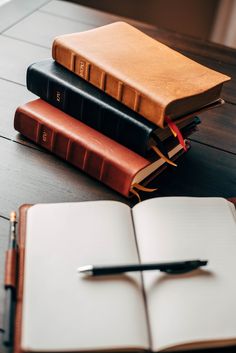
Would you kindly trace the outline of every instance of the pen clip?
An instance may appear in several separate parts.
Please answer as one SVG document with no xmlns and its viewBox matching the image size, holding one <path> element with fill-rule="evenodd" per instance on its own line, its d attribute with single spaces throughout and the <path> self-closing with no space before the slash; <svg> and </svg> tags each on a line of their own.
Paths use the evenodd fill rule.
<svg viewBox="0 0 236 353">
<path fill-rule="evenodd" d="M 184 266 L 181 268 L 175 268 L 177 269 L 170 268 L 162 269 L 159 271 L 164 272 L 168 274 L 175 275 L 187 273 L 199 268 L 199 265 L 187 265 L 189 266 Z"/>
</svg>

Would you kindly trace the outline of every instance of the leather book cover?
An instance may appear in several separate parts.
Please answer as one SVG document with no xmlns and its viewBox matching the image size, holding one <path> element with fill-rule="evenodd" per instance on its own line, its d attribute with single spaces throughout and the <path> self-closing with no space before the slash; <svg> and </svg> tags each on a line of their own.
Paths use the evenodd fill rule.
<svg viewBox="0 0 236 353">
<path fill-rule="evenodd" d="M 17 280 L 16 303 L 15 317 L 14 334 L 14 353 L 22 353 L 21 346 L 21 334 L 22 312 L 23 296 L 24 274 L 24 256 L 25 246 L 26 238 L 25 240 L 26 232 L 26 225 L 27 211 L 31 205 L 25 205 L 20 206 L 19 211 L 18 234 L 18 273 Z"/>
<path fill-rule="evenodd" d="M 32 92 L 44 100 L 70 115 L 132 150 L 145 157 L 149 146 L 149 141 L 152 134 L 156 129 L 156 125 L 150 122 L 138 114 L 97 88 L 71 72 L 51 59 L 47 59 L 30 65 L 27 71 L 27 88 Z"/>
<path fill-rule="evenodd" d="M 154 162 L 146 159 L 97 131 L 77 120 L 69 116 L 41 99 L 30 102 L 18 108 L 15 114 L 14 125 L 15 129 L 34 142 L 75 166 L 113 189 L 127 197 L 130 196 L 130 192 L 133 184 L 145 179 L 146 177 L 164 164 L 166 161 L 156 157 Z M 170 158 L 174 157 L 182 148 L 179 144 L 170 151 Z"/>
<path fill-rule="evenodd" d="M 57 62 L 92 84 L 118 100 L 150 121 L 163 128 L 165 116 L 174 119 L 194 111 L 220 98 L 222 84 L 231 78 L 197 63 L 163 44 L 153 39 L 125 22 L 116 22 L 111 24 L 84 32 L 62 35 L 54 39 L 52 50 L 52 56 Z"/>
<path fill-rule="evenodd" d="M 47 59 L 28 66 L 27 74 L 27 88 L 35 94 L 52 105 L 79 120 L 123 145 L 144 157 L 148 155 L 153 144 L 157 144 L 162 151 L 166 149 L 162 142 L 172 135 L 168 126 L 164 129 L 159 128 L 154 124 L 149 121 L 97 88 L 71 72 L 51 59 Z M 194 122 L 195 117 L 192 114 L 179 118 L 176 124 L 180 130 Z M 207 109 L 210 109 L 224 103 L 220 100 L 209 106 L 209 105 L 196 112 L 198 114 Z"/>
</svg>

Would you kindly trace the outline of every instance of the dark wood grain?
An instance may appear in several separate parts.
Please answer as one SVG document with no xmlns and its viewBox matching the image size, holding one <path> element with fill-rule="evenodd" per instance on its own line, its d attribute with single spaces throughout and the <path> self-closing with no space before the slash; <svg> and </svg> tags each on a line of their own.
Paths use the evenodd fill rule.
<svg viewBox="0 0 236 353">
<path fill-rule="evenodd" d="M 7 80 L 0 79 L 0 115 L 1 119 L 0 130 L 0 135 L 8 138 L 20 141 L 22 140 L 18 138 L 18 135 L 13 126 L 14 115 L 16 108 L 20 105 L 25 103 L 30 100 L 37 98 L 37 97 L 28 91 L 25 86 L 18 85 L 14 83 L 6 81 Z"/>
<path fill-rule="evenodd" d="M 197 38 L 192 37 L 182 34 L 167 30 L 165 29 L 158 28 L 154 29 L 146 29 L 145 32 L 154 38 L 158 39 L 165 44 L 170 46 L 176 49 L 187 51 L 187 52 L 211 59 L 219 61 L 225 64 L 231 64 L 235 65 L 235 61 L 236 49 L 235 49 L 218 44 Z"/>
<path fill-rule="evenodd" d="M 51 56 L 50 48 L 53 37 L 60 34 L 83 30 L 124 19 L 119 17 L 82 6 L 63 1 L 25 0 L 17 0 L 1 8 L 0 17 L 0 45 L 1 49 L 0 64 L 0 113 L 1 119 L 0 128 L 0 353 L 9 353 L 1 346 L 3 307 L 3 292 L 4 254 L 8 240 L 8 220 L 1 217 L 8 217 L 10 211 L 25 203 L 82 201 L 89 200 L 110 199 L 124 202 L 130 205 L 136 204 L 137 199 L 127 200 L 110 189 L 63 161 L 36 146 L 16 133 L 13 128 L 13 118 L 16 107 L 35 97 L 26 90 L 25 83 L 26 69 L 32 63 Z M 169 196 L 213 196 L 232 197 L 236 195 L 236 89 L 236 50 L 157 28 L 131 20 L 125 19 L 150 35 L 204 65 L 231 76 L 232 80 L 224 86 L 222 94 L 224 98 L 231 103 L 200 115 L 202 122 L 197 133 L 192 136 L 192 149 L 178 162 L 178 168 L 169 168 L 150 185 L 159 188 L 155 193 L 142 195 L 143 199 L 152 197 Z M 224 348 L 224 352 L 235 352 L 234 348 Z M 223 350 L 214 350 L 215 353 Z"/>
<path fill-rule="evenodd" d="M 0 131 L 0 137 L 2 137 L 16 142 L 30 147 L 39 150 L 43 150 L 39 147 L 32 143 L 17 132 L 14 128 L 14 117 L 17 107 L 28 102 L 30 100 L 36 99 L 37 97 L 27 90 L 25 86 L 9 81 L 0 78 L 0 114 L 1 118 Z"/>
<path fill-rule="evenodd" d="M 139 28 L 146 29 L 152 29 L 156 28 L 152 25 L 131 19 L 107 13 L 77 4 L 74 4 L 67 1 L 62 1 L 54 0 L 43 6 L 40 9 L 40 11 L 48 13 L 65 18 L 82 23 L 85 23 L 94 26 L 100 26 L 114 22 L 119 21 L 125 21 L 135 26 L 139 26 Z"/>
<path fill-rule="evenodd" d="M 1 50 L 0 65 L 0 77 L 17 83 L 25 85 L 26 81 L 26 70 L 28 66 L 34 62 L 47 58 L 51 56 L 51 50 L 43 48 L 30 44 L 14 39 L 8 38 L 0 34 L 0 46 Z"/>
<path fill-rule="evenodd" d="M 0 193 L 1 197 L 0 214 L 6 217 L 12 209 L 17 209 L 21 204 L 28 203 L 76 201 L 108 199 L 112 199 L 127 202 L 125 199 L 105 186 L 61 160 L 46 152 L 41 152 L 4 139 L 0 139 Z"/>
<path fill-rule="evenodd" d="M 170 168 L 158 178 L 158 183 L 154 182 L 152 186 L 158 185 L 159 187 L 158 196 L 185 196 L 224 197 L 226 198 L 236 196 L 236 159 L 235 155 L 217 150 L 214 148 L 200 144 L 201 143 L 192 142 L 192 148 L 182 159 L 177 168 Z"/>
<path fill-rule="evenodd" d="M 19 0 L 15 1 L 11 1 L 2 6 L 1 5 L 0 18 L 0 33 L 18 22 L 23 18 L 27 16 L 28 14 L 33 12 L 37 9 L 49 2 L 49 0 Z"/>
<path fill-rule="evenodd" d="M 201 142 L 232 153 L 236 154 L 236 105 L 224 104 L 223 106 L 207 111 L 199 115 L 202 122 L 199 126 L 198 131 L 191 136 L 191 140 Z"/>
</svg>

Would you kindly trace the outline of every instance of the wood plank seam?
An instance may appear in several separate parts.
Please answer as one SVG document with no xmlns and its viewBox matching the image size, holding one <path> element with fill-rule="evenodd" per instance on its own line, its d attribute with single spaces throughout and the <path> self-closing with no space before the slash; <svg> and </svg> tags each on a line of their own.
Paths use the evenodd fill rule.
<svg viewBox="0 0 236 353">
<path fill-rule="evenodd" d="M 45 49 L 49 49 L 51 48 L 37 43 L 35 43 L 21 38 L 17 38 L 13 36 L 11 36 L 7 34 L 3 33 L 4 34 L 0 33 L 3 37 L 13 39 L 18 41 L 21 42 L 33 45 L 34 46 L 39 47 Z"/>
<path fill-rule="evenodd" d="M 36 144 L 34 147 L 33 143 L 32 146 L 27 144 L 14 139 L 9 138 L 2 135 L 0 135 L 0 139 L 3 139 L 8 141 L 9 142 L 17 143 L 18 144 L 24 147 L 27 147 L 32 149 L 35 150 L 42 152 L 44 152 L 44 150 L 40 149 Z M 27 140 L 28 143 L 32 143 L 30 140 Z M 46 153 L 46 150 L 45 151 Z"/>
<path fill-rule="evenodd" d="M 205 143 L 201 141 L 199 141 L 195 139 L 190 137 L 190 138 L 187 139 L 189 140 L 199 144 L 206 146 L 210 148 L 212 148 L 219 151 L 230 154 L 231 155 L 236 155 L 236 153 L 234 152 L 229 151 L 219 147 L 213 146 L 209 144 Z"/>
<path fill-rule="evenodd" d="M 101 15 L 107 15 L 107 14 L 114 17 L 114 21 L 109 22 L 111 23 L 117 21 L 125 21 L 129 22 L 134 26 L 138 28 L 140 28 L 140 30 L 144 30 L 144 29 L 141 22 L 132 18 L 122 16 L 110 13 L 94 8 L 84 5 L 80 5 L 79 3 L 73 4 L 84 8 L 88 10 L 92 10 L 97 12 Z M 79 23 L 91 26 L 100 26 L 93 23 L 89 21 L 85 21 L 80 19 L 76 20 L 66 16 L 64 16 L 61 14 L 55 14 L 52 12 L 41 8 L 37 11 L 50 15 L 54 15 L 60 18 L 73 21 Z M 156 26 L 149 23 L 143 22 L 144 26 L 149 29 L 154 30 L 155 30 Z"/>
<path fill-rule="evenodd" d="M 231 102 L 225 99 L 224 98 L 225 103 L 232 105 L 236 105 L 236 103 L 235 102 Z"/>
<path fill-rule="evenodd" d="M 170 42 L 169 37 L 171 37 L 171 42 L 172 48 L 177 49 L 177 46 L 180 50 L 189 51 L 189 45 L 193 45 L 191 53 L 195 55 L 200 55 L 205 58 L 212 59 L 219 61 L 223 64 L 235 64 L 235 60 L 234 58 L 236 53 L 236 49 L 229 47 L 216 43 L 209 41 L 204 41 L 199 38 L 193 37 L 177 32 L 164 29 L 157 27 L 155 31 L 146 29 L 146 33 L 156 40 L 158 36 L 160 41 L 164 44 L 169 45 L 168 43 Z M 214 54 L 210 53 L 214 50 Z M 180 48 L 178 45 L 180 42 Z M 198 51 L 201 50 L 201 53 Z"/>
<path fill-rule="evenodd" d="M 21 18 L 10 25 L 0 32 L 0 34 L 1 34 L 13 27 L 17 24 L 21 22 L 24 19 L 28 17 L 34 13 L 34 12 L 38 10 L 42 7 L 46 5 L 51 1 L 49 0 L 45 0 L 45 2 L 39 6 L 37 7 L 36 7 L 25 15 L 21 17 Z"/>
<path fill-rule="evenodd" d="M 95 26 L 94 23 L 89 22 L 81 20 L 78 21 L 74 19 L 72 19 L 68 17 L 57 14 L 53 14 L 53 13 L 49 11 L 43 10 L 40 7 L 40 9 L 36 11 L 38 11 L 45 14 L 49 15 L 53 15 L 59 18 L 65 19 L 74 22 L 87 25 L 91 26 Z M 118 19 L 117 20 L 118 22 Z"/>
<path fill-rule="evenodd" d="M 14 81 L 0 76 L 0 80 L 6 81 L 10 83 L 16 84 L 20 86 L 26 87 L 26 85 L 19 82 Z"/>
</svg>

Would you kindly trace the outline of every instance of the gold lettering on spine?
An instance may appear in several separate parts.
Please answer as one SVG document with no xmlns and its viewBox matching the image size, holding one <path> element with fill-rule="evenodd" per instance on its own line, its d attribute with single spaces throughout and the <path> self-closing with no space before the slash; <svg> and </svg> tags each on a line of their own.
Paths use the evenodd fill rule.
<svg viewBox="0 0 236 353">
<path fill-rule="evenodd" d="M 59 104 L 61 101 L 61 95 L 60 91 L 56 91 L 56 100 Z"/>
<path fill-rule="evenodd" d="M 105 91 L 105 86 L 106 74 L 103 70 L 101 74 L 100 89 L 104 91 Z"/>
<path fill-rule="evenodd" d="M 82 60 L 80 60 L 79 65 L 79 76 L 84 77 L 85 67 L 85 62 Z"/>
<path fill-rule="evenodd" d="M 123 88 L 123 82 L 120 82 L 119 80 L 118 85 L 117 100 L 121 101 L 122 100 Z"/>
<path fill-rule="evenodd" d="M 43 142 L 47 142 L 47 135 L 46 131 L 43 130 L 42 137 Z"/>
<path fill-rule="evenodd" d="M 137 112 L 139 108 L 140 100 L 140 93 L 136 91 L 135 93 L 134 106 L 133 110 Z"/>
</svg>

